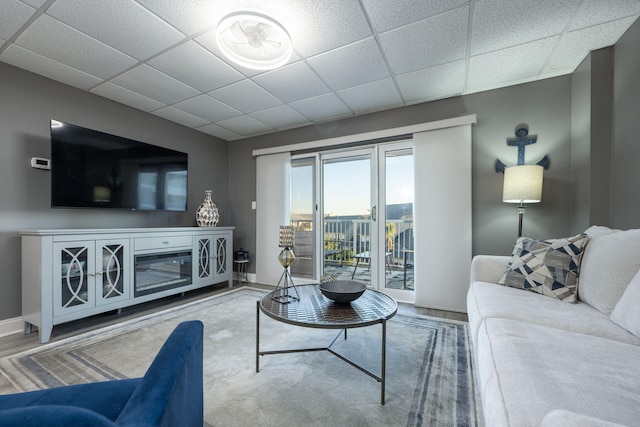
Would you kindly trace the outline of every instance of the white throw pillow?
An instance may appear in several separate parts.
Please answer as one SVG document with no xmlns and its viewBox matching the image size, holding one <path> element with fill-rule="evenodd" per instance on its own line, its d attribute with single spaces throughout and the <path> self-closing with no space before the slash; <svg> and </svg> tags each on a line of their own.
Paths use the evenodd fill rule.
<svg viewBox="0 0 640 427">
<path fill-rule="evenodd" d="M 627 287 L 624 293 L 613 310 L 610 317 L 613 322 L 640 338 L 640 270 L 633 278 Z"/>
<path fill-rule="evenodd" d="M 614 229 L 604 226 L 592 225 L 594 226 L 589 227 L 584 233 L 588 235 L 590 239 L 595 238 L 597 238 L 601 236 L 618 232 L 623 231 L 618 229 Z"/>
<path fill-rule="evenodd" d="M 578 292 L 579 299 L 609 316 L 631 280 L 640 268 L 640 229 L 624 230 L 607 233 L 596 233 L 595 237 L 590 238 L 585 247 L 581 265 Z"/>
</svg>

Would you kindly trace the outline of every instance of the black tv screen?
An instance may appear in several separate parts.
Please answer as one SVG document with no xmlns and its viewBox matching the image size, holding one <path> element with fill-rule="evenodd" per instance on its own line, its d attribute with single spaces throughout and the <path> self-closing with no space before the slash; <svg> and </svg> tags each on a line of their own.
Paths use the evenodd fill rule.
<svg viewBox="0 0 640 427">
<path fill-rule="evenodd" d="M 51 120 L 51 207 L 64 208 L 103 208 L 150 211 L 155 210 L 178 211 L 187 211 L 187 184 L 188 154 L 54 120 Z"/>
</svg>

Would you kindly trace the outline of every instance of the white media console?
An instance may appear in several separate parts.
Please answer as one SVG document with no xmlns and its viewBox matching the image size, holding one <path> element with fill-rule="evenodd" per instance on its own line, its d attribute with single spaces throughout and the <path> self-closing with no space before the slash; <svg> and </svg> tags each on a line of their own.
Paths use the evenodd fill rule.
<svg viewBox="0 0 640 427">
<path fill-rule="evenodd" d="M 22 316 L 25 334 L 32 332 L 37 326 L 41 343 L 48 343 L 55 325 L 226 281 L 231 288 L 233 282 L 232 249 L 234 227 L 178 227 L 173 228 L 92 229 L 27 230 L 20 232 L 22 240 Z"/>
</svg>

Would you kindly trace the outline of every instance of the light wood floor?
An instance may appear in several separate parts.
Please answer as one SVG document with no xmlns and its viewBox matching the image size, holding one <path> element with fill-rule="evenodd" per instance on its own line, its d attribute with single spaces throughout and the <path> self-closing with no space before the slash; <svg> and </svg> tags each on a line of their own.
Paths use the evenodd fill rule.
<svg viewBox="0 0 640 427">
<path fill-rule="evenodd" d="M 208 296 L 227 291 L 229 288 L 224 283 L 166 298 L 125 308 L 118 312 L 114 311 L 55 326 L 52 333 L 51 341 L 59 340 L 69 336 L 93 330 L 158 311 L 177 306 Z M 0 358 L 15 354 L 36 347 L 40 345 L 37 332 L 26 335 L 18 333 L 0 337 Z M 467 314 L 421 308 L 408 304 L 399 303 L 398 312 L 404 314 L 416 314 L 442 318 L 450 320 L 467 321 Z M 4 376 L 0 374 L 0 394 L 14 393 L 18 391 L 13 385 L 8 382 Z M 245 286 L 261 288 L 272 291 L 274 287 L 248 283 L 234 282 L 234 288 Z"/>
</svg>

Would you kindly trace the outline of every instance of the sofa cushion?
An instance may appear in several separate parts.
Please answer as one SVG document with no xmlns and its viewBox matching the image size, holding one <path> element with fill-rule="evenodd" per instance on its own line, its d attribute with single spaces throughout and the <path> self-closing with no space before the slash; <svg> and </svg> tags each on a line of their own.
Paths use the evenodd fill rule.
<svg viewBox="0 0 640 427">
<path fill-rule="evenodd" d="M 587 236 L 582 233 L 575 236 L 557 239 L 539 240 L 523 237 L 517 239 L 508 268 L 498 283 L 511 287 L 528 290 L 567 302 L 575 303 L 577 299 L 578 276 L 583 247 L 587 240 Z"/>
<path fill-rule="evenodd" d="M 611 314 L 611 320 L 637 337 L 640 337 L 640 270 L 630 282 L 622 296 L 614 308 Z"/>
<path fill-rule="evenodd" d="M 579 299 L 609 316 L 631 280 L 640 269 L 640 229 L 633 230 L 617 231 L 606 234 L 600 234 L 590 238 L 585 248 L 580 273 L 580 285 L 578 293 Z"/>
<path fill-rule="evenodd" d="M 471 335 L 475 342 L 478 329 L 483 320 L 489 318 L 499 318 L 522 321 L 532 324 L 592 335 L 621 342 L 640 346 L 640 339 L 614 323 L 604 314 L 594 309 L 585 303 L 567 304 L 558 300 L 544 297 L 533 292 L 523 292 L 517 289 L 497 285 L 493 283 L 476 282 L 471 284 L 467 297 L 467 309 Z"/>
<path fill-rule="evenodd" d="M 594 417 L 589 417 L 582 414 L 578 414 L 565 410 L 557 409 L 546 415 L 540 427 L 626 427 L 620 424 L 608 422 Z"/>
<path fill-rule="evenodd" d="M 604 226 L 602 226 L 594 225 L 590 227 L 584 232 L 590 239 L 599 237 L 605 235 L 615 233 L 622 231 L 623 230 L 618 229 L 614 229 Z"/>
<path fill-rule="evenodd" d="M 626 425 L 636 425 L 640 416 L 640 370 L 637 365 L 640 358 L 640 347 L 583 334 L 510 320 L 493 318 L 486 319 L 479 331 L 477 354 L 479 384 L 483 398 L 483 410 L 486 426 L 538 426 L 550 411 L 561 409 L 610 422 Z"/>
</svg>

